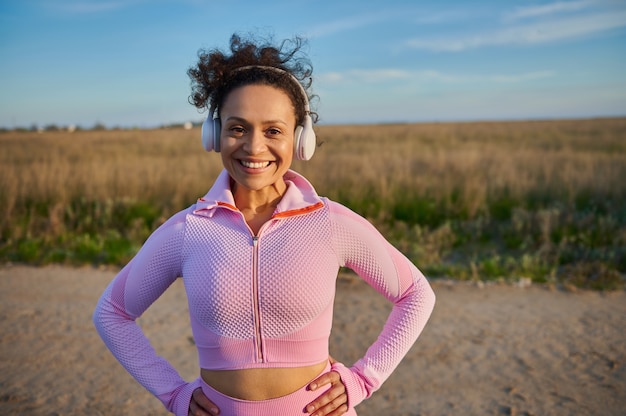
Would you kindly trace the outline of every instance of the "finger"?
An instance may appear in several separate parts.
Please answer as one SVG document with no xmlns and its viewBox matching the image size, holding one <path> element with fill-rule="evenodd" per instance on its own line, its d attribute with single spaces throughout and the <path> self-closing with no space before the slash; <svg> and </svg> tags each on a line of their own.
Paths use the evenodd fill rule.
<svg viewBox="0 0 626 416">
<path fill-rule="evenodd" d="M 333 409 L 341 404 L 341 403 L 347 403 L 347 398 L 343 384 L 334 385 L 320 396 L 312 402 L 306 406 L 306 410 L 309 414 L 321 409 L 330 404 L 331 404 L 330 411 L 335 410 Z M 333 405 L 333 402 L 339 399 L 339 401 Z M 341 400 L 342 395 L 344 397 L 343 402 Z"/>
<path fill-rule="evenodd" d="M 313 413 L 311 413 L 311 416 L 338 416 L 343 414 L 347 412 L 348 408 L 347 403 L 347 394 L 341 394 Z"/>
<path fill-rule="evenodd" d="M 190 402 L 188 416 L 213 416 L 211 415 L 200 408 L 193 399 Z"/>
<path fill-rule="evenodd" d="M 217 416 L 217 413 L 209 412 L 200 407 L 193 399 L 190 403 L 189 412 L 189 416 Z"/>
<path fill-rule="evenodd" d="M 342 405 L 338 408 L 332 412 L 326 415 L 327 416 L 340 416 L 345 414 L 348 412 L 348 408 L 347 404 L 343 404 L 345 405 Z"/>
<path fill-rule="evenodd" d="M 309 385 L 309 390 L 315 390 L 324 385 L 329 384 L 335 384 L 340 382 L 340 374 L 335 371 L 331 371 L 326 373 L 325 373 L 316 379 L 312 381 Z"/>
<path fill-rule="evenodd" d="M 192 399 L 190 403 L 190 408 L 194 413 L 191 414 L 194 416 L 215 416 L 219 414 L 219 409 L 212 401 L 208 399 L 200 387 L 193 391 L 192 395 Z"/>
</svg>

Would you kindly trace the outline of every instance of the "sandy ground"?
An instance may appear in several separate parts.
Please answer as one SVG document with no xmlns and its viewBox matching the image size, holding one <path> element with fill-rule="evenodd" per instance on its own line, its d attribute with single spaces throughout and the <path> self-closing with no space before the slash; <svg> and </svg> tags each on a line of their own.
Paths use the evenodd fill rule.
<svg viewBox="0 0 626 416">
<path fill-rule="evenodd" d="M 568 292 L 536 286 L 489 285 L 485 287 L 434 281 L 433 285 L 438 297 L 434 313 L 421 337 L 393 375 L 373 397 L 356 408 L 360 416 L 392 415 L 626 415 L 626 291 L 604 294 L 584 291 Z M 1 266 L 0 274 L 0 415 L 166 415 L 160 403 L 135 382 L 112 357 L 100 340 L 91 323 L 91 313 L 101 292 L 114 275 L 113 271 L 85 268 Z M 345 278 L 339 280 L 331 352 L 337 359 L 349 363 L 359 357 L 380 328 L 388 310 L 386 302 L 360 281 Z M 191 380 L 197 376 L 197 360 L 187 319 L 186 302 L 182 284 L 177 282 L 140 320 L 157 350 L 174 364 L 185 378 Z"/>
</svg>

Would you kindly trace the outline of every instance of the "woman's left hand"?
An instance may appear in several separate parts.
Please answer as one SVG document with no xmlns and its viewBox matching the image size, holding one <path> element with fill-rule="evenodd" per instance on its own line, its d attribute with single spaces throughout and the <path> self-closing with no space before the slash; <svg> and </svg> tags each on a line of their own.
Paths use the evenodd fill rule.
<svg viewBox="0 0 626 416">
<path fill-rule="evenodd" d="M 331 384 L 331 387 L 323 394 L 306 406 L 306 411 L 312 416 L 338 416 L 348 412 L 347 396 L 345 387 L 341 380 L 339 373 L 335 371 L 330 371 L 313 380 L 308 386 L 310 390 L 314 391 L 327 384 Z"/>
</svg>

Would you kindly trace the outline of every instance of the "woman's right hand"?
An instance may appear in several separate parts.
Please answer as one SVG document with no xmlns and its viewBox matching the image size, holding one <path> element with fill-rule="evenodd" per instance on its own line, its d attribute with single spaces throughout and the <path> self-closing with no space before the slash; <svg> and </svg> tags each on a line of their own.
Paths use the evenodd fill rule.
<svg viewBox="0 0 626 416">
<path fill-rule="evenodd" d="M 200 387 L 193 391 L 190 403 L 189 410 L 189 416 L 215 416 L 219 414 L 219 410 L 217 406 L 209 400 Z"/>
</svg>

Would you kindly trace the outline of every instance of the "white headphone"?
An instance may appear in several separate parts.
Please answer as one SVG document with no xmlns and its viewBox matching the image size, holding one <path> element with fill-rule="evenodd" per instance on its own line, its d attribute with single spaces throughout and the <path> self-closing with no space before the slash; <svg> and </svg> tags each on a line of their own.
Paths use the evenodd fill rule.
<svg viewBox="0 0 626 416">
<path fill-rule="evenodd" d="M 314 155 L 316 144 L 316 137 L 310 112 L 308 97 L 304 88 L 296 78 L 290 73 L 279 68 L 268 66 L 245 66 L 235 70 L 235 72 L 251 68 L 260 68 L 267 70 L 289 75 L 293 80 L 300 90 L 305 103 L 305 115 L 304 122 L 296 128 L 294 135 L 294 157 L 298 160 L 309 160 Z M 216 105 L 212 105 L 210 109 L 207 117 L 202 126 L 202 141 L 204 148 L 208 151 L 213 151 L 220 152 L 221 122 L 218 115 L 218 110 Z"/>
</svg>

